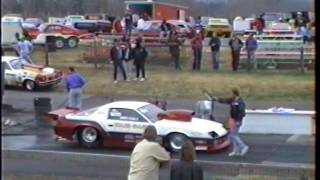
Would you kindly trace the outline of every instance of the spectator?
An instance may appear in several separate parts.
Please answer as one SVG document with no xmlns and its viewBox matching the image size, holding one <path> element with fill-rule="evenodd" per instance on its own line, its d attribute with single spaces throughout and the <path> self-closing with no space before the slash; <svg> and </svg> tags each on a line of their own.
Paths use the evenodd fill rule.
<svg viewBox="0 0 320 180">
<path fill-rule="evenodd" d="M 226 104 L 230 104 L 230 116 L 229 121 L 230 135 L 231 143 L 232 141 L 233 151 L 228 155 L 231 156 L 242 156 L 246 154 L 249 149 L 248 145 L 245 144 L 241 139 L 239 135 L 239 129 L 242 124 L 243 117 L 245 116 L 245 103 L 241 97 L 238 89 L 232 89 L 232 97 L 230 98 L 219 98 L 213 97 L 213 100 L 217 100 L 218 102 Z"/>
<path fill-rule="evenodd" d="M 197 163 L 193 161 L 196 159 L 196 153 L 193 145 L 191 141 L 189 139 L 183 146 L 181 152 L 180 160 L 176 162 L 171 165 L 170 179 L 173 180 L 203 180 L 203 171 L 202 167 Z"/>
<path fill-rule="evenodd" d="M 175 65 L 175 69 L 177 70 L 181 70 L 180 64 L 179 60 L 180 62 L 180 47 L 182 43 L 178 38 L 178 35 L 175 29 L 172 29 L 174 30 L 170 33 L 169 44 L 169 49 L 170 53 L 174 60 Z"/>
<path fill-rule="evenodd" d="M 134 27 L 137 27 L 137 25 L 139 18 L 140 18 L 138 14 L 134 13 L 132 16 L 133 24 Z"/>
<path fill-rule="evenodd" d="M 160 26 L 161 31 L 160 34 L 160 38 L 167 38 L 171 30 L 171 25 L 169 23 L 168 24 L 166 20 L 163 20 Z"/>
<path fill-rule="evenodd" d="M 31 60 L 32 53 L 34 48 L 31 42 L 26 38 L 23 40 L 20 39 L 20 41 L 17 46 L 17 50 L 21 59 L 25 60 L 27 63 L 32 64 L 33 64 L 32 59 Z"/>
<path fill-rule="evenodd" d="M 301 27 L 305 27 L 306 29 L 307 23 L 308 23 L 306 18 L 304 17 L 303 16 L 301 12 L 297 12 L 297 16 L 295 20 L 295 28 L 298 29 Z"/>
<path fill-rule="evenodd" d="M 214 70 L 218 70 L 219 68 L 219 54 L 221 43 L 220 39 L 216 35 L 216 33 L 213 33 L 211 38 L 209 42 L 209 46 L 211 47 L 212 55 L 213 68 Z"/>
<path fill-rule="evenodd" d="M 113 60 L 114 74 L 113 79 L 114 77 L 114 83 L 118 83 L 117 78 L 117 73 L 118 67 L 119 67 L 122 73 L 124 81 L 125 80 L 127 80 L 126 73 L 123 66 L 123 54 L 122 50 L 120 46 L 120 43 L 115 40 L 114 42 L 114 46 L 111 48 L 110 55 L 112 62 Z"/>
<path fill-rule="evenodd" d="M 161 145 L 156 142 L 157 135 L 157 131 L 154 126 L 148 125 L 144 132 L 143 140 L 138 143 L 135 147 L 131 155 L 130 162 L 130 168 L 128 178 L 128 180 L 159 180 L 159 168 L 170 160 L 169 154 Z"/>
<path fill-rule="evenodd" d="M 195 37 L 191 40 L 191 47 L 192 45 L 194 59 L 193 60 L 193 70 L 200 70 L 201 68 L 202 51 L 202 46 L 203 48 L 202 42 L 202 38 L 200 33 L 196 33 Z"/>
<path fill-rule="evenodd" d="M 243 47 L 243 43 L 235 33 L 231 39 L 230 38 L 229 45 L 231 49 L 232 57 L 232 69 L 233 71 L 237 71 L 238 70 L 240 55 L 241 48 Z"/>
<path fill-rule="evenodd" d="M 82 93 L 86 83 L 84 79 L 80 74 L 76 73 L 74 67 L 70 66 L 72 67 L 69 67 L 69 73 L 66 78 L 66 88 L 69 94 L 68 101 L 68 107 L 71 108 L 75 108 L 80 110 L 82 105 L 81 99 Z"/>
<path fill-rule="evenodd" d="M 122 51 L 122 57 L 124 64 L 125 71 L 127 76 L 127 81 L 130 81 L 131 78 L 133 73 L 132 74 L 133 66 L 133 53 L 132 46 L 129 39 L 126 39 L 123 43 L 121 47 Z"/>
<path fill-rule="evenodd" d="M 256 60 L 255 53 L 258 47 L 258 44 L 256 39 L 255 39 L 253 34 L 250 34 L 245 43 L 248 57 L 247 62 L 247 70 L 248 72 L 252 70 L 252 64 L 255 71 L 257 68 L 257 64 Z"/>
<path fill-rule="evenodd" d="M 146 23 L 143 17 L 141 15 L 137 23 L 137 30 L 141 31 L 140 32 L 145 30 L 146 28 Z"/>
<path fill-rule="evenodd" d="M 142 78 L 139 80 L 141 81 L 145 81 L 145 62 L 148 55 L 148 54 L 145 48 L 141 45 L 141 41 L 137 41 L 136 43 L 136 47 L 133 50 L 134 64 L 136 67 L 136 78 L 133 80 L 138 80 L 138 79 L 140 76 L 140 71 L 142 75 Z"/>
<path fill-rule="evenodd" d="M 125 25 L 126 35 L 130 36 L 129 37 L 131 36 L 131 32 L 133 27 L 133 18 L 130 10 L 127 10 L 127 12 L 124 17 L 125 21 Z"/>
</svg>

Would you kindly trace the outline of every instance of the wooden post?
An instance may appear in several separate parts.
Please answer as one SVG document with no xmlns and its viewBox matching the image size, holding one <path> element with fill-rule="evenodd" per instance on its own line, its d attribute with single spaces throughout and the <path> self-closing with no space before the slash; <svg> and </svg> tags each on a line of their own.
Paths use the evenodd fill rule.
<svg viewBox="0 0 320 180">
<path fill-rule="evenodd" d="M 49 47 L 47 42 L 45 45 L 45 65 L 48 66 L 49 66 Z"/>
<path fill-rule="evenodd" d="M 304 64 L 305 66 L 304 59 L 304 48 L 305 47 L 301 46 L 300 51 L 300 60 L 301 68 L 300 66 L 301 70 L 301 73 L 304 73 Z"/>
</svg>

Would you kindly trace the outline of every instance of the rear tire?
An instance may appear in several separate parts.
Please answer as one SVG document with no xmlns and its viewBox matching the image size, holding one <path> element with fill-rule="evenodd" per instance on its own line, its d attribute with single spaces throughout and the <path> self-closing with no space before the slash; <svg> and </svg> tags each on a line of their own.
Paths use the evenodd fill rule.
<svg viewBox="0 0 320 180">
<path fill-rule="evenodd" d="M 77 130 L 77 135 L 79 144 L 85 147 L 89 148 L 93 148 L 98 147 L 101 143 L 101 138 L 99 132 L 93 127 L 83 127 L 85 128 L 81 128 L 78 132 Z"/>
<path fill-rule="evenodd" d="M 78 39 L 74 37 L 72 37 L 67 40 L 67 44 L 69 48 L 74 48 L 78 46 Z"/>
</svg>

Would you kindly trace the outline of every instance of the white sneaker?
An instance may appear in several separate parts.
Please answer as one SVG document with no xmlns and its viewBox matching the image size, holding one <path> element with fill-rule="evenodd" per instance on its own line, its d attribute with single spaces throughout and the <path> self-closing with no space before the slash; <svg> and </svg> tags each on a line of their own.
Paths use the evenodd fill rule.
<svg viewBox="0 0 320 180">
<path fill-rule="evenodd" d="M 135 81 L 136 81 L 139 79 L 137 78 L 132 79 Z"/>
<path fill-rule="evenodd" d="M 116 80 L 112 82 L 115 84 L 119 82 Z"/>
<path fill-rule="evenodd" d="M 129 82 L 132 80 L 128 79 L 125 81 Z"/>
<path fill-rule="evenodd" d="M 239 154 L 235 152 L 232 152 L 228 154 L 229 157 L 234 156 L 240 155 Z"/>
<path fill-rule="evenodd" d="M 140 81 L 145 81 L 145 78 L 141 78 Z"/>
<path fill-rule="evenodd" d="M 241 151 L 240 155 L 243 156 L 248 152 L 249 148 L 248 146 L 245 146 Z"/>
</svg>

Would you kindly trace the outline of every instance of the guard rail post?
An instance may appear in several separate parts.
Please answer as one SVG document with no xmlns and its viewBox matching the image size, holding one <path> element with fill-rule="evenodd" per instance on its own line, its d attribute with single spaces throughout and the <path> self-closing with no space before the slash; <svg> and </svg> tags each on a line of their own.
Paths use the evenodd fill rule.
<svg viewBox="0 0 320 180">
<path fill-rule="evenodd" d="M 301 73 L 304 73 L 304 64 L 305 66 L 304 57 L 304 48 L 305 47 L 301 46 L 300 51 L 300 62 L 301 68 L 300 66 Z"/>
</svg>

